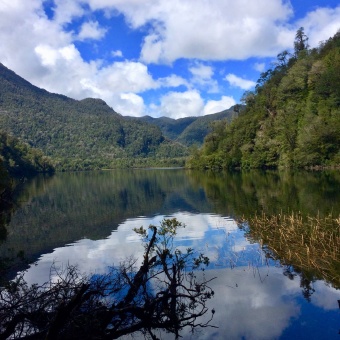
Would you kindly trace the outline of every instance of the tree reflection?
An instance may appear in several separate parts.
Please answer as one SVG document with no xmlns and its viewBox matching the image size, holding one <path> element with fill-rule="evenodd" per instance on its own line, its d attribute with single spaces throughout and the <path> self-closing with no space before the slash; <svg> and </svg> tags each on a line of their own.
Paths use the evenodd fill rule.
<svg viewBox="0 0 340 340">
<path fill-rule="evenodd" d="M 139 268 L 137 259 L 128 259 L 117 267 L 113 267 L 108 274 L 82 277 L 75 267 L 69 267 L 64 271 L 53 271 L 54 276 L 51 282 L 42 286 L 35 285 L 30 286 L 20 277 L 1 290 L 0 313 L 0 340 L 10 337 L 32 339 L 112 339 L 137 332 L 156 340 L 157 329 L 174 335 L 176 339 L 180 337 L 181 330 L 188 327 L 192 332 L 197 328 L 208 327 L 214 314 L 213 309 L 208 319 L 201 323 L 200 318 L 208 312 L 206 302 L 213 297 L 214 293 L 208 284 L 211 280 L 205 279 L 204 269 L 209 263 L 209 259 L 202 254 L 197 254 L 190 248 L 184 251 L 174 248 L 173 240 L 178 228 L 184 226 L 175 219 L 162 220 L 160 227 L 150 226 L 148 230 L 141 228 L 135 231 L 144 238 L 145 244 L 144 255 Z"/>
<path fill-rule="evenodd" d="M 12 192 L 12 185 L 9 177 L 6 171 L 2 165 L 0 160 L 0 243 L 7 238 L 7 232 L 6 225 L 8 224 L 10 216 L 10 211 L 13 205 Z"/>
<path fill-rule="evenodd" d="M 300 277 L 300 284 L 303 295 L 309 302 L 314 291 L 313 284 L 315 280 L 321 279 L 326 281 L 336 288 L 340 288 L 340 217 L 331 217 L 333 216 L 322 217 L 318 216 L 314 217 L 309 216 L 304 217 L 299 214 L 289 214 L 268 215 L 264 214 L 251 216 L 247 221 L 239 224 L 243 230 L 244 229 L 249 240 L 257 242 L 262 245 L 262 249 L 266 254 L 266 256 L 279 261 L 284 268 L 284 275 L 293 280 L 298 274 Z"/>
</svg>

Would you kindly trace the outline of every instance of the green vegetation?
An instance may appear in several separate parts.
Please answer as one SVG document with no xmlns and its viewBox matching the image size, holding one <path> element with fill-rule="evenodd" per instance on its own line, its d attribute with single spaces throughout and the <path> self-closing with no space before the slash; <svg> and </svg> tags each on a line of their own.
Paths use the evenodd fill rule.
<svg viewBox="0 0 340 340">
<path fill-rule="evenodd" d="M 9 222 L 10 218 L 10 212 L 13 206 L 12 191 L 12 182 L 9 175 L 4 166 L 2 162 L 0 162 L 0 243 L 7 238 L 7 231 L 6 226 Z M 2 262 L 0 257 L 0 272 L 2 268 Z"/>
<path fill-rule="evenodd" d="M 41 149 L 44 154 L 52 158 L 57 170 L 80 170 L 104 168 L 108 168 L 145 163 L 144 158 L 155 158 L 159 159 L 180 158 L 187 155 L 187 149 L 179 143 L 175 143 L 165 138 L 157 126 L 142 122 L 126 119 L 114 111 L 103 101 L 99 99 L 86 99 L 79 101 L 45 91 L 34 86 L 0 64 L 0 125 L 2 129 L 25 142 L 35 148 Z"/>
<path fill-rule="evenodd" d="M 184 166 L 186 157 L 189 155 L 188 146 L 202 144 L 204 138 L 211 129 L 213 121 L 225 119 L 229 121 L 237 114 L 238 106 L 222 112 L 202 117 L 189 117 L 176 120 L 164 117 L 154 118 L 147 116 L 141 118 L 125 117 L 117 113 L 102 100 L 90 98 L 78 101 L 61 95 L 50 93 L 34 86 L 1 64 L 0 65 L 0 128 L 34 148 L 39 149 L 47 156 L 51 158 L 57 171 L 74 170 L 83 170 L 124 167 L 177 166 Z"/>
<path fill-rule="evenodd" d="M 4 132 L 0 132 L 0 167 L 2 172 L 6 171 L 11 176 L 18 177 L 32 175 L 38 173 L 51 173 L 55 171 L 50 158 L 45 156 L 40 150 L 32 148 L 27 144 L 22 142 L 17 138 L 11 136 Z M 4 179 L 8 176 L 2 175 Z"/>
<path fill-rule="evenodd" d="M 236 105 L 224 111 L 199 117 L 188 126 L 184 130 L 178 137 L 177 141 L 185 145 L 190 146 L 200 146 L 204 143 L 204 139 L 213 129 L 214 125 L 220 122 L 229 122 L 238 115 L 239 111 L 242 107 L 241 105 Z"/>
<path fill-rule="evenodd" d="M 6 226 L 9 224 L 11 218 L 11 214 L 18 205 L 16 198 L 19 189 L 24 181 L 28 178 L 38 173 L 54 173 L 54 168 L 50 159 L 47 157 L 39 150 L 32 148 L 18 139 L 0 131 L 0 243 L 6 239 L 8 234 Z M 5 266 L 6 259 L 0 257 L 0 272 Z"/>
<path fill-rule="evenodd" d="M 286 274 L 293 275 L 291 271 L 291 266 L 293 266 L 295 271 L 303 274 L 305 278 L 310 280 L 322 279 L 331 284 L 336 288 L 340 288 L 340 276 L 339 272 L 340 264 L 340 217 L 332 217 L 331 215 L 323 217 L 317 216 L 312 217 L 310 216 L 304 217 L 299 214 L 289 214 L 268 215 L 264 214 L 252 216 L 248 221 L 249 225 L 244 222 L 240 224 L 246 231 L 247 236 L 251 241 L 260 243 L 263 249 L 269 257 L 276 260 L 280 260 L 281 264 L 287 266 Z"/>
<path fill-rule="evenodd" d="M 278 55 L 275 67 L 261 74 L 254 92 L 246 92 L 242 98 L 247 107 L 229 124 L 222 122 L 216 125 L 214 131 L 207 136 L 201 150 L 195 150 L 187 163 L 187 167 L 205 169 L 250 168 L 305 167 L 332 167 L 340 165 L 340 31 L 332 38 L 325 42 L 320 43 L 318 48 L 308 49 L 308 40 L 301 27 L 297 32 L 292 56 L 286 50 Z"/>
<path fill-rule="evenodd" d="M 178 119 L 174 119 L 167 117 L 153 118 L 149 116 L 145 116 L 140 118 L 128 117 L 130 119 L 149 123 L 159 127 L 165 137 L 178 142 L 186 146 L 202 146 L 205 136 L 212 131 L 213 125 L 215 122 L 223 120 L 226 122 L 230 122 L 232 118 L 236 117 L 242 105 L 236 105 L 229 109 L 213 114 L 197 117 L 187 117 Z"/>
<path fill-rule="evenodd" d="M 142 117 L 126 117 L 129 119 L 144 122 L 158 126 L 161 130 L 164 136 L 172 140 L 176 140 L 183 131 L 199 117 L 187 117 L 178 119 L 174 119 L 167 117 L 154 118 L 149 116 L 144 116 Z"/>
<path fill-rule="evenodd" d="M 41 151 L 30 147 L 18 139 L 0 131 L 0 244 L 6 240 L 8 235 L 7 226 L 10 222 L 13 211 L 19 206 L 17 197 L 19 189 L 21 189 L 23 183 L 27 178 L 39 173 L 53 173 L 54 169 L 49 158 L 43 155 Z M 4 256 L 0 256 L 0 273 L 10 265 L 17 257 L 21 257 L 23 253 L 19 252 L 18 253 Z"/>
</svg>

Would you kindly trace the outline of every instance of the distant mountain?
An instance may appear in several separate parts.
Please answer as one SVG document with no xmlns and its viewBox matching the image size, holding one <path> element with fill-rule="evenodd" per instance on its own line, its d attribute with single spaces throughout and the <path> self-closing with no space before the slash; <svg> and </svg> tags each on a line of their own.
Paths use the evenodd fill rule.
<svg viewBox="0 0 340 340">
<path fill-rule="evenodd" d="M 161 130 L 164 136 L 172 140 L 176 140 L 183 131 L 198 118 L 196 117 L 187 117 L 178 119 L 174 119 L 167 117 L 154 118 L 149 116 L 142 117 L 129 117 L 136 120 L 146 122 L 158 126 Z"/>
<path fill-rule="evenodd" d="M 153 158 L 158 160 L 161 166 L 163 158 L 183 157 L 187 154 L 186 148 L 164 137 L 159 127 L 145 122 L 131 120 L 119 115 L 102 100 L 89 98 L 80 101 L 72 99 L 62 95 L 50 93 L 31 84 L 0 63 L 0 129 L 26 142 L 32 147 L 40 149 L 54 160 L 57 170 L 68 169 L 87 169 L 111 167 L 119 165 L 134 165 L 137 159 Z"/>
<path fill-rule="evenodd" d="M 174 119 L 166 117 L 154 118 L 149 116 L 139 117 L 128 117 L 129 119 L 137 121 L 146 122 L 154 125 L 160 128 L 164 136 L 187 146 L 196 145 L 201 145 L 203 142 L 205 137 L 212 129 L 212 123 L 215 121 L 219 121 L 225 119 L 228 121 L 237 116 L 241 106 L 239 105 L 235 105 L 229 109 L 218 113 L 197 117 L 187 117 L 178 119 Z"/>
<path fill-rule="evenodd" d="M 212 114 L 207 115 L 199 117 L 184 129 L 184 131 L 178 136 L 177 141 L 187 146 L 196 145 L 202 145 L 206 136 L 212 131 L 213 127 L 213 122 L 224 120 L 230 122 L 233 118 L 237 116 L 241 107 L 240 105 L 236 105 L 228 109 L 218 113 Z"/>
</svg>

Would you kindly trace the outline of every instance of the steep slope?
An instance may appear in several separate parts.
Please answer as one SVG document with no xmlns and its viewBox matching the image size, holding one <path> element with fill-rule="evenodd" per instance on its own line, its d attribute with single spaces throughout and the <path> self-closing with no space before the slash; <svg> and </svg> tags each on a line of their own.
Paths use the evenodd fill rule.
<svg viewBox="0 0 340 340">
<path fill-rule="evenodd" d="M 0 167 L 7 171 L 9 175 L 15 177 L 32 175 L 40 172 L 49 173 L 54 172 L 54 169 L 51 160 L 42 153 L 42 151 L 30 147 L 25 143 L 21 142 L 19 139 L 0 131 Z"/>
<path fill-rule="evenodd" d="M 213 126 L 213 122 L 222 121 L 220 120 L 225 120 L 229 122 L 238 115 L 240 109 L 240 105 L 236 105 L 228 109 L 218 113 L 203 116 L 199 117 L 184 129 L 184 130 L 178 137 L 177 141 L 183 144 L 188 146 L 195 145 L 202 145 L 204 140 L 208 133 L 212 131 Z"/>
<path fill-rule="evenodd" d="M 237 167 L 250 168 L 303 167 L 340 167 L 340 30 L 334 37 L 325 42 L 320 43 L 318 48 L 308 49 L 308 44 L 295 44 L 295 52 L 292 56 L 285 52 L 279 54 L 275 68 L 262 73 L 254 92 L 245 92 L 244 99 L 247 105 L 245 110 L 230 124 L 220 124 L 205 140 L 203 148 L 192 156 L 188 163 L 188 167 L 209 168 L 233 168 Z M 295 39 L 300 39 L 298 33 Z"/>
<path fill-rule="evenodd" d="M 58 169 L 81 169 L 110 167 L 118 165 L 125 159 L 129 158 L 150 157 L 163 157 L 167 154 L 167 150 L 171 147 L 173 156 L 181 156 L 185 154 L 186 150 L 178 144 L 172 145 L 170 141 L 166 140 L 157 126 L 146 123 L 131 121 L 118 114 L 102 100 L 89 98 L 79 101 L 60 95 L 50 93 L 34 86 L 0 63 L 0 128 L 28 143 L 32 146 L 40 149 L 47 155 L 53 158 Z"/>
</svg>

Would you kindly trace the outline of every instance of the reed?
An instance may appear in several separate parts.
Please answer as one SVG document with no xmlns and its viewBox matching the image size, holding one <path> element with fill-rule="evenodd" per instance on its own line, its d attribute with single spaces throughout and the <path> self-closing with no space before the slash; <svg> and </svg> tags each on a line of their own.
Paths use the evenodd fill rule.
<svg viewBox="0 0 340 340">
<path fill-rule="evenodd" d="M 299 271 L 305 271 L 312 272 L 315 279 L 323 279 L 339 289 L 340 285 L 340 217 L 335 217 L 331 215 L 325 217 L 315 216 L 303 216 L 299 213 L 269 215 L 262 213 L 241 221 L 242 228 L 246 230 L 246 234 L 249 239 L 254 242 L 258 242 L 266 253 L 275 260 L 280 260 L 281 264 L 286 265 L 293 265 Z"/>
</svg>

